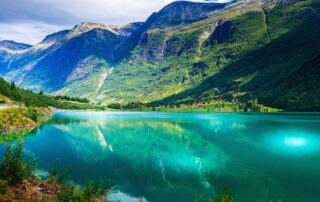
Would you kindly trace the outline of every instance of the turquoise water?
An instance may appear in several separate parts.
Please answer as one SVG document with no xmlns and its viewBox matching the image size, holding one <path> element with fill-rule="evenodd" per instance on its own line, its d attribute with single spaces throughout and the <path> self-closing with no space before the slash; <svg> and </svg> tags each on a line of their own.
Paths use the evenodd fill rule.
<svg viewBox="0 0 320 202">
<path fill-rule="evenodd" d="M 226 186 L 232 193 L 236 202 L 266 202 L 270 200 L 286 202 L 315 202 L 320 201 L 320 114 L 306 114 L 302 113 L 288 114 L 215 114 L 180 113 L 151 113 L 147 112 L 133 113 L 68 112 L 55 114 L 51 120 L 47 122 L 25 139 L 25 152 L 27 157 L 34 157 L 38 159 L 40 169 L 42 174 L 52 167 L 58 159 L 60 168 L 68 168 L 69 172 L 68 178 L 77 184 L 83 184 L 87 181 L 106 178 L 115 180 L 118 185 L 109 197 L 112 200 L 133 201 L 141 197 L 148 201 L 193 201 L 198 196 L 211 196 L 219 192 Z"/>
</svg>

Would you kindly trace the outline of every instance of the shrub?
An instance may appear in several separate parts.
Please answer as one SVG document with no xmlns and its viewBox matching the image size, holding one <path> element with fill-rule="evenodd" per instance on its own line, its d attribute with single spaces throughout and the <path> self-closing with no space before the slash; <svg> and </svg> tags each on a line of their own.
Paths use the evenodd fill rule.
<svg viewBox="0 0 320 202">
<path fill-rule="evenodd" d="M 68 185 L 64 190 L 59 193 L 58 192 L 57 198 L 57 202 L 87 202 L 87 201 L 84 196 L 82 192 L 78 190 L 75 189 L 74 186 Z"/>
<path fill-rule="evenodd" d="M 8 189 L 8 185 L 7 181 L 3 180 L 0 180 L 0 193 L 1 195 L 5 195 L 6 194 Z"/>
<path fill-rule="evenodd" d="M 91 181 L 87 183 L 88 184 L 85 187 L 84 192 L 85 198 L 86 196 L 88 200 L 92 198 L 98 198 L 103 196 L 108 193 L 108 192 L 115 184 L 114 182 L 109 180 L 104 180 L 106 181 L 99 181 L 95 182 Z"/>
<path fill-rule="evenodd" d="M 58 194 L 57 199 L 58 202 L 81 202 L 96 201 L 94 200 L 102 197 L 107 194 L 110 189 L 116 184 L 112 181 L 106 180 L 108 181 L 88 182 L 87 184 L 83 190 L 77 189 L 72 185 L 65 187 L 65 189 Z"/>
<path fill-rule="evenodd" d="M 7 146 L 5 153 L 1 161 L 0 166 L 0 180 L 6 181 L 9 185 L 15 185 L 20 183 L 25 179 L 31 177 L 33 172 L 35 168 L 33 165 L 27 164 L 22 161 L 23 153 L 23 144 L 19 142 L 16 146 L 8 145 Z"/>
</svg>

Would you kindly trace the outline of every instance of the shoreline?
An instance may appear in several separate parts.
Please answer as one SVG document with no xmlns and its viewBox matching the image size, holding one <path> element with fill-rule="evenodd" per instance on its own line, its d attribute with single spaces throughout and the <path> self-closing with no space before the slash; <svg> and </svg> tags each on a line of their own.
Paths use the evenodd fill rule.
<svg viewBox="0 0 320 202">
<path fill-rule="evenodd" d="M 20 132 L 24 130 L 32 131 L 41 125 L 43 121 L 43 118 L 52 115 L 56 112 L 50 108 L 40 107 L 25 107 L 23 108 L 11 108 L 5 109 L 0 111 L 0 123 L 1 121 L 0 128 L 0 132 L 4 132 L 4 133 L 12 131 Z"/>
</svg>

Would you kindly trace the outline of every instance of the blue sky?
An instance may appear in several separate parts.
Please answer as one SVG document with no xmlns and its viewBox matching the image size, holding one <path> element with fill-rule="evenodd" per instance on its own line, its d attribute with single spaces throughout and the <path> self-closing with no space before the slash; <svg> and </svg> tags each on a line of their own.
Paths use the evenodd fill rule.
<svg viewBox="0 0 320 202">
<path fill-rule="evenodd" d="M 0 7 L 0 40 L 12 40 L 32 44 L 39 42 L 47 35 L 51 33 L 65 29 L 69 29 L 82 22 L 98 22 L 112 24 L 123 24 L 138 21 L 143 21 L 152 13 L 159 10 L 164 6 L 174 1 L 175 0 L 1 0 Z M 193 1 L 203 2 L 207 0 L 194 0 Z M 225 0 L 217 0 L 220 1 L 227 1 Z"/>
</svg>

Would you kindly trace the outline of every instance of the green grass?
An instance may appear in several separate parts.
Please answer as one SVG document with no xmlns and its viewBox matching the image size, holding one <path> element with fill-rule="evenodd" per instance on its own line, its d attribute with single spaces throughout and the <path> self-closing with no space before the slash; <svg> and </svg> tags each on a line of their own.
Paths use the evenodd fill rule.
<svg viewBox="0 0 320 202">
<path fill-rule="evenodd" d="M 318 39 L 320 34 L 319 13 L 319 2 L 309 0 L 287 6 L 281 5 L 276 5 L 275 8 L 268 12 L 266 16 L 266 24 L 263 18 L 263 12 L 251 12 L 236 18 L 235 23 L 242 26 L 239 27 L 232 39 L 225 43 L 217 45 L 207 50 L 207 54 L 201 59 L 211 68 L 215 66 L 216 62 L 231 54 L 231 59 L 227 59 L 219 71 L 207 78 L 200 84 L 195 87 L 154 103 L 162 105 L 166 103 L 190 103 L 203 100 L 218 99 L 232 100 L 236 99 L 241 102 L 245 102 L 256 97 L 261 104 L 275 108 L 280 108 L 286 110 L 311 111 L 320 110 L 319 89 L 320 70 L 318 72 L 320 51 L 320 43 Z M 268 42 L 266 30 L 268 30 L 271 36 L 271 42 Z M 214 90 L 218 88 L 218 92 Z"/>
<path fill-rule="evenodd" d="M 11 108 L 3 110 L 0 110 L 0 130 L 13 129 L 33 128 L 37 126 L 39 121 L 39 117 L 45 115 L 52 113 L 50 112 L 52 111 L 47 108 L 37 107 L 30 107 L 26 108 Z"/>
</svg>

